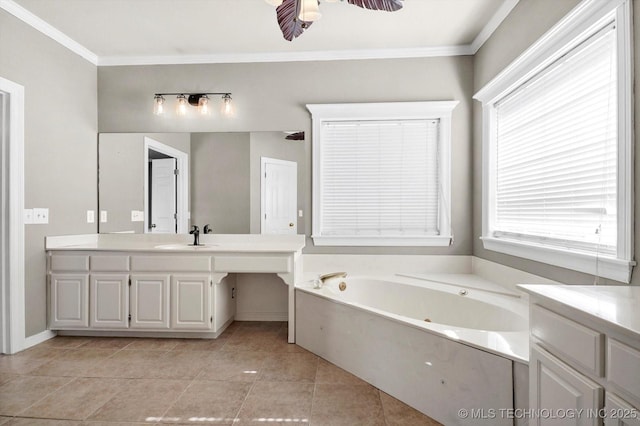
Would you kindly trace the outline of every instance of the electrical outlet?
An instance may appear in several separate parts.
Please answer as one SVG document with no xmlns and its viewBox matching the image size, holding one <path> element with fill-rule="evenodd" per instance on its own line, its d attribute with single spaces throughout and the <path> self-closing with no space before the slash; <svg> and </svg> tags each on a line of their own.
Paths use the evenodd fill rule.
<svg viewBox="0 0 640 426">
<path fill-rule="evenodd" d="M 33 223 L 40 224 L 48 224 L 49 222 L 49 209 L 47 208 L 34 208 L 33 211 Z"/>
<path fill-rule="evenodd" d="M 298 210 L 298 217 L 302 218 L 303 216 L 303 210 Z"/>
<path fill-rule="evenodd" d="M 87 210 L 87 223 L 95 223 L 95 211 L 93 210 Z"/>
<path fill-rule="evenodd" d="M 100 222 L 102 223 L 106 223 L 107 221 L 107 211 L 105 210 L 101 210 L 100 213 Z"/>
<path fill-rule="evenodd" d="M 33 224 L 34 217 L 33 214 L 33 209 L 24 209 L 24 219 L 23 217 L 24 224 Z"/>
</svg>

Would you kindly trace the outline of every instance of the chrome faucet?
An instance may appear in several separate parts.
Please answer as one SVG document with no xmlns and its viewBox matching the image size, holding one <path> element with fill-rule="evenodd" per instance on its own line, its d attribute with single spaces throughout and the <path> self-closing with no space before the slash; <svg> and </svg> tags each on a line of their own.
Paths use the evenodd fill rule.
<svg viewBox="0 0 640 426">
<path fill-rule="evenodd" d="M 194 240 L 193 244 L 194 246 L 198 246 L 200 245 L 199 240 L 199 235 L 200 233 L 199 228 L 197 225 L 193 225 L 192 228 L 189 233 L 194 235 Z"/>
</svg>

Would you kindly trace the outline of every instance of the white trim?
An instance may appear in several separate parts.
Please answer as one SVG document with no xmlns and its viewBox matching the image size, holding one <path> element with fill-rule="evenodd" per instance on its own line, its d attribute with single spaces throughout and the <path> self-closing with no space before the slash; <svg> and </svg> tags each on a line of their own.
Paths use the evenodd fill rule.
<svg viewBox="0 0 640 426">
<path fill-rule="evenodd" d="M 25 345 L 24 349 L 26 349 L 34 346 L 50 339 L 56 336 L 58 334 L 55 332 L 50 330 L 46 330 L 41 332 L 34 335 L 30 336 L 25 339 Z"/>
<path fill-rule="evenodd" d="M 25 247 L 24 214 L 24 114 L 25 108 L 24 87 L 15 83 L 0 77 L 0 91 L 9 95 L 9 117 L 8 144 L 5 151 L 9 157 L 4 159 L 9 166 L 8 175 L 8 215 L 7 232 L 2 232 L 4 240 L 3 244 L 7 249 L 7 265 L 9 269 L 8 282 L 3 285 L 2 292 L 4 305 L 2 310 L 4 315 L 5 327 L 1 351 L 10 354 L 23 350 L 25 346 Z"/>
<path fill-rule="evenodd" d="M 472 42 L 469 46 L 471 54 L 475 55 L 482 46 L 490 37 L 518 3 L 520 0 L 504 0 L 502 4 Z"/>
<path fill-rule="evenodd" d="M 560 21 L 473 96 L 473 98 L 484 103 L 491 103 L 508 93 L 573 48 L 576 44 L 575 40 L 582 34 L 603 21 L 603 17 L 612 12 L 627 0 L 583 0 Z"/>
<path fill-rule="evenodd" d="M 634 233 L 633 229 L 634 183 L 633 63 L 631 2 L 627 0 L 584 0 L 493 79 L 474 95 L 474 99 L 482 101 L 482 148 L 483 164 L 482 187 L 482 240 L 485 249 L 512 255 L 628 283 L 633 265 Z M 528 242 L 493 238 L 492 228 L 495 200 L 491 186 L 495 179 L 495 159 L 493 155 L 495 113 L 494 104 L 499 100 L 575 47 L 587 35 L 615 17 L 616 22 L 618 58 L 623 61 L 618 68 L 618 215 L 618 236 L 617 259 L 613 259 L 534 244 Z"/>
<path fill-rule="evenodd" d="M 277 321 L 281 322 L 284 321 L 288 321 L 288 312 L 237 312 L 234 316 L 234 321 Z"/>
<path fill-rule="evenodd" d="M 177 180 L 177 196 L 176 200 L 177 204 L 177 234 L 185 234 L 188 232 L 189 210 L 188 201 L 189 187 L 189 156 L 188 154 L 151 138 L 145 136 L 144 139 L 144 187 L 144 233 L 147 233 L 149 228 L 149 221 L 148 214 L 149 210 L 148 199 L 149 184 L 148 177 L 148 150 L 151 149 L 175 158 L 178 171 Z"/>
<path fill-rule="evenodd" d="M 315 246 L 414 246 L 450 246 L 452 240 L 451 236 L 408 237 L 372 237 L 350 236 L 323 236 L 311 235 Z"/>
<path fill-rule="evenodd" d="M 82 45 L 32 13 L 16 3 L 12 0 L 0 0 L 0 9 L 2 9 L 24 22 L 36 30 L 49 37 L 63 46 L 95 65 L 98 65 L 99 59 L 97 55 Z"/>
<path fill-rule="evenodd" d="M 452 46 L 441 46 L 410 48 L 341 50 L 313 51 L 285 52 L 241 53 L 190 55 L 131 56 L 104 56 L 98 59 L 98 66 L 156 65 L 173 64 L 206 64 L 229 63 L 297 62 L 316 61 L 383 59 L 421 58 L 471 55 L 474 53 L 469 45 L 454 45 Z"/>
<path fill-rule="evenodd" d="M 453 110 L 460 101 L 426 101 L 422 102 L 351 103 L 337 104 L 306 104 L 307 109 L 312 113 L 312 237 L 315 245 L 358 246 L 447 246 L 451 244 L 452 235 L 451 226 L 451 121 Z M 432 237 L 368 237 L 346 236 L 321 236 L 321 196 L 322 188 L 321 165 L 321 144 L 322 124 L 326 121 L 353 120 L 416 119 L 431 119 L 439 118 L 440 122 L 439 144 L 441 172 L 440 179 L 442 189 L 440 210 L 446 214 L 440 214 L 440 228 L 441 235 Z"/>
<path fill-rule="evenodd" d="M 570 269 L 626 283 L 630 283 L 632 268 L 637 262 L 604 257 L 600 257 L 589 254 L 570 251 L 557 248 L 540 246 L 530 243 L 500 239 L 489 237 L 481 237 L 485 249 L 486 249 L 547 264 Z"/>
<path fill-rule="evenodd" d="M 471 44 L 417 47 L 409 48 L 331 50 L 320 51 L 229 53 L 194 55 L 151 55 L 129 56 L 99 56 L 81 44 L 18 4 L 13 0 L 0 0 L 0 8 L 11 14 L 36 30 L 47 36 L 97 66 L 116 66 L 139 65 L 244 63 L 324 61 L 343 60 L 422 58 L 474 55 L 488 39 L 520 0 L 505 0 L 475 38 Z"/>
</svg>

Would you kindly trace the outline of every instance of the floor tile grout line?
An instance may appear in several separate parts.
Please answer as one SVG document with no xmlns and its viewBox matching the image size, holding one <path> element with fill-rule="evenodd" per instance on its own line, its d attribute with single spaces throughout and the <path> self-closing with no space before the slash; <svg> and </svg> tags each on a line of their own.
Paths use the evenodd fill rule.
<svg viewBox="0 0 640 426">
<path fill-rule="evenodd" d="M 249 396 L 256 385 L 257 381 L 258 380 L 254 380 L 251 384 L 248 391 L 247 392 L 234 417 L 232 423 L 235 423 L 241 421 L 238 417 L 240 414 Z"/>
<path fill-rule="evenodd" d="M 18 416 L 22 413 L 27 411 L 32 407 L 37 404 L 41 401 L 45 399 L 49 396 L 78 379 L 78 377 L 56 376 L 23 376 L 26 377 L 51 377 L 64 378 L 68 378 L 72 379 L 70 380 L 66 383 L 49 392 L 41 398 L 37 400 L 22 410 L 17 414 L 15 415 Z"/>
</svg>

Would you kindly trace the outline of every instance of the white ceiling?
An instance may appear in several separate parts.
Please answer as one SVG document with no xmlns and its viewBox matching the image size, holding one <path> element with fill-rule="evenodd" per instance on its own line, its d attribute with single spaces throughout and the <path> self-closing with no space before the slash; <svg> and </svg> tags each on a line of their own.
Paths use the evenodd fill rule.
<svg viewBox="0 0 640 426">
<path fill-rule="evenodd" d="M 393 56 L 392 51 L 404 52 L 404 56 L 420 56 L 420 52 L 435 52 L 444 50 L 446 54 L 472 54 L 519 0 L 405 0 L 403 9 L 396 12 L 388 12 L 365 10 L 345 2 L 320 4 L 322 17 L 300 36 L 291 42 L 284 40 L 277 23 L 275 8 L 260 0 L 0 0 L 3 9 L 8 4 L 21 13 L 36 20 L 40 19 L 71 39 L 95 55 L 99 64 L 153 63 L 182 62 L 181 58 L 226 58 L 230 63 L 235 56 L 240 63 L 243 58 L 272 56 L 281 60 L 301 58 L 305 54 L 310 59 L 331 53 L 340 57 L 359 56 L 356 52 L 382 52 L 379 56 Z"/>
</svg>

